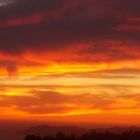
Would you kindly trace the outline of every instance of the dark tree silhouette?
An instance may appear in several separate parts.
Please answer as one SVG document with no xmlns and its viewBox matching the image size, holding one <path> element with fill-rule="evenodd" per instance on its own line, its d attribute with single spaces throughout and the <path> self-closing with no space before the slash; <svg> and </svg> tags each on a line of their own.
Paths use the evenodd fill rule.
<svg viewBox="0 0 140 140">
<path fill-rule="evenodd" d="M 130 131 L 124 132 L 120 134 L 118 134 L 112 133 L 107 131 L 103 133 L 99 133 L 95 131 L 90 132 L 92 133 L 86 133 L 80 136 L 77 136 L 73 134 L 73 135 L 66 136 L 65 134 L 60 132 L 55 135 L 57 136 L 46 136 L 42 137 L 38 135 L 27 135 L 24 140 L 140 140 L 140 131 Z"/>
<path fill-rule="evenodd" d="M 38 136 L 34 135 L 27 135 L 25 138 L 25 140 L 42 140 L 41 136 L 37 135 Z"/>
</svg>

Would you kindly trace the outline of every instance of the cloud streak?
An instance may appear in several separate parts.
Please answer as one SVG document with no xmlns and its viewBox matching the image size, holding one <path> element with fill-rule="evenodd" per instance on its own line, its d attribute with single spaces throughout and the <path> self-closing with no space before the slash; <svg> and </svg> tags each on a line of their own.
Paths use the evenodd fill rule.
<svg viewBox="0 0 140 140">
<path fill-rule="evenodd" d="M 16 109 L 29 115 L 41 115 L 52 116 L 56 114 L 62 116 L 68 114 L 75 113 L 72 115 L 77 115 L 79 114 L 77 113 L 82 111 L 88 114 L 88 112 L 92 114 L 92 112 L 99 113 L 103 114 L 109 112 L 116 112 L 118 115 L 118 111 L 119 109 L 121 114 L 122 112 L 120 111 L 124 111 L 123 114 L 131 113 L 128 111 L 132 111 L 134 113 L 139 113 L 134 111 L 137 110 L 135 109 L 140 110 L 139 105 L 140 105 L 139 98 L 140 98 L 139 94 L 128 94 L 130 93 L 123 95 L 113 95 L 97 94 L 83 94 L 77 95 L 79 94 L 67 95 L 52 91 L 31 91 L 32 95 L 33 96 L 2 96 L 1 103 L 1 107 L 6 108 L 14 107 Z"/>
</svg>

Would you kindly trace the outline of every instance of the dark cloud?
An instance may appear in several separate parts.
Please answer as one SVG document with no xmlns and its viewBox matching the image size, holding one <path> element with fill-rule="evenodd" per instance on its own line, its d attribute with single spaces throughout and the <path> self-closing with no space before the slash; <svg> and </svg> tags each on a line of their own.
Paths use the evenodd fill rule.
<svg viewBox="0 0 140 140">
<path fill-rule="evenodd" d="M 111 0 L 103 1 L 105 0 L 70 0 L 39 0 L 17 0 L 13 3 L 5 6 L 0 7 L 0 52 L 12 55 L 14 54 L 18 55 L 22 54 L 26 52 L 40 52 L 44 51 L 48 52 L 51 51 L 56 52 L 59 50 L 63 50 L 69 47 L 73 48 L 77 54 L 82 57 L 76 58 L 69 58 L 73 61 L 82 62 L 86 61 L 97 62 L 101 61 L 106 62 L 114 60 L 119 60 L 128 59 L 130 60 L 139 58 L 140 47 L 140 34 L 139 30 L 135 30 L 131 29 L 123 30 L 124 29 L 117 30 L 118 27 L 123 26 L 131 26 L 130 22 L 127 18 L 132 18 L 139 19 L 140 14 L 139 10 L 139 6 L 140 2 L 137 0 L 125 0 L 121 1 Z M 6 66 L 7 71 L 11 71 L 16 70 L 17 64 L 12 64 Z M 75 46 L 80 43 L 92 44 L 78 50 Z M 54 58 L 54 61 L 65 61 L 62 57 L 58 58 Z M 136 24 L 139 28 L 140 25 L 139 20 L 135 20 L 136 21 L 132 24 Z M 70 53 L 74 53 L 73 51 Z"/>
<path fill-rule="evenodd" d="M 5 58 L 1 60 L 0 61 L 0 68 L 3 69 L 4 68 L 7 72 L 9 76 L 13 76 L 17 75 L 18 71 L 18 68 L 24 66 L 28 67 L 35 66 L 33 67 L 40 66 L 41 66 L 41 63 L 38 63 L 33 61 L 25 60 L 23 59 L 19 61 L 18 59 L 12 60 L 12 58 Z M 0 75 L 3 76 L 6 74 L 2 73 Z"/>
</svg>

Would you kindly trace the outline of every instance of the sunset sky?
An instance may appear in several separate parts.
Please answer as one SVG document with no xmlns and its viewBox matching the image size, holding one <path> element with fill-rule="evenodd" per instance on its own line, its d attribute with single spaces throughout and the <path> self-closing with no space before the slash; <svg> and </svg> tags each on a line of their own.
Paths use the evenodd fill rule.
<svg viewBox="0 0 140 140">
<path fill-rule="evenodd" d="M 31 120 L 54 121 L 63 121 L 84 123 L 123 124 L 131 124 L 140 125 L 140 0 L 0 0 L 0 120 L 4 119 L 11 120 Z"/>
</svg>

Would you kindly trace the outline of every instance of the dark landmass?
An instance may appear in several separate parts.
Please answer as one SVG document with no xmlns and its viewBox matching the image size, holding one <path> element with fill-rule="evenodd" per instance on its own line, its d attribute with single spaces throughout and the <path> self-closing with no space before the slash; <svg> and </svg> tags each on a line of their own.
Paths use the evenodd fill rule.
<svg viewBox="0 0 140 140">
<path fill-rule="evenodd" d="M 28 129 L 25 131 L 26 135 L 24 139 L 25 140 L 140 140 L 140 128 L 138 127 L 114 127 L 106 129 L 104 128 L 93 129 L 95 130 L 83 128 L 72 126 L 51 126 L 43 125 L 45 126 L 40 126 L 32 127 Z"/>
<path fill-rule="evenodd" d="M 66 135 L 74 134 L 78 135 L 82 135 L 82 134 L 90 132 L 95 130 L 95 131 L 99 133 L 103 133 L 107 131 L 111 133 L 119 134 L 122 133 L 129 131 L 134 131 L 132 132 L 139 131 L 140 131 L 140 127 L 117 127 L 101 128 L 90 128 L 90 129 L 82 127 L 72 126 L 58 126 L 44 125 L 41 125 L 37 126 L 31 127 L 27 129 L 22 133 L 27 135 L 30 134 L 46 135 L 48 135 L 53 136 L 57 134 L 59 132 L 61 132 L 65 134 Z"/>
<path fill-rule="evenodd" d="M 24 134 L 33 134 L 44 135 L 42 136 L 47 135 L 53 136 L 55 135 L 59 132 L 61 132 L 65 134 L 66 135 L 74 134 L 79 135 L 81 135 L 85 133 L 90 131 L 90 129 L 82 128 L 83 127 L 71 126 L 53 126 L 45 125 L 42 125 L 38 126 L 32 127 L 26 130 L 25 130 Z"/>
<path fill-rule="evenodd" d="M 93 136 L 91 139 L 91 135 L 96 135 L 98 138 L 100 140 L 104 139 L 99 137 L 107 137 L 107 138 L 109 140 L 115 140 L 116 137 L 122 138 L 123 136 L 123 140 L 129 140 L 130 138 L 134 140 L 135 140 L 134 136 L 135 137 L 140 140 L 139 134 L 140 136 L 140 127 L 121 127 L 123 126 L 117 127 L 96 127 L 98 126 L 89 127 L 77 125 L 73 126 L 61 124 L 60 125 L 56 124 L 56 126 L 53 124 L 45 125 L 47 124 L 41 125 L 43 123 L 38 124 L 32 123 L 7 123 L 7 125 L 5 121 L 5 123 L 1 123 L 0 128 L 0 140 L 45 140 L 47 136 L 48 137 L 47 140 L 57 140 L 59 139 L 55 138 L 58 134 L 63 134 L 64 139 L 61 140 L 96 140 L 95 138 L 93 139 Z M 87 136 L 87 138 L 83 139 L 83 137 Z M 109 139 L 108 137 L 111 137 L 113 139 Z M 53 139 L 48 139 L 51 137 Z M 129 137 L 126 138 L 126 135 L 127 136 Z M 39 139 L 36 137 L 40 137 Z M 110 135 L 108 136 L 105 135 Z M 74 135 L 74 139 L 73 137 Z"/>
</svg>

